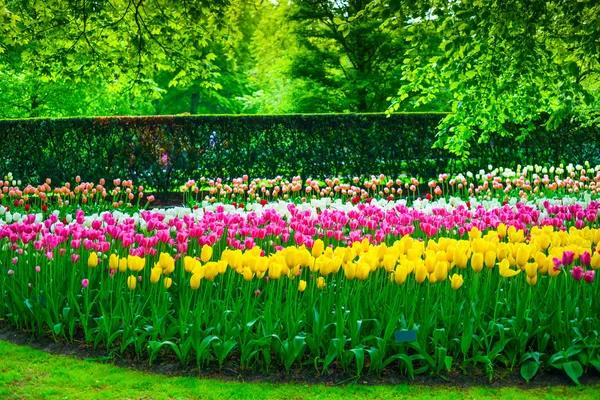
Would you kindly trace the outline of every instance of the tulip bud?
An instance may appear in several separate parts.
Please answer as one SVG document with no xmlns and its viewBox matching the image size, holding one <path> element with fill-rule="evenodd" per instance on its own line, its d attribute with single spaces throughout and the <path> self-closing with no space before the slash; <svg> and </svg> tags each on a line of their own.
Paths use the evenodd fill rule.
<svg viewBox="0 0 600 400">
<path fill-rule="evenodd" d="M 165 289 L 169 289 L 171 287 L 172 283 L 172 278 L 165 277 L 163 282 L 164 286 Z"/>
<path fill-rule="evenodd" d="M 130 275 L 127 280 L 127 285 L 130 290 L 135 290 L 137 283 L 137 279 L 134 275 Z"/>
<path fill-rule="evenodd" d="M 457 290 L 463 285 L 464 281 L 462 276 L 457 274 L 454 274 L 451 278 L 451 286 L 453 290 Z"/>
<path fill-rule="evenodd" d="M 307 283 L 305 280 L 300 280 L 298 287 L 298 291 L 301 292 L 302 292 L 306 289 Z"/>
<path fill-rule="evenodd" d="M 95 268 L 98 264 L 99 260 L 96 252 L 92 252 L 89 254 L 88 261 L 88 267 L 91 268 Z"/>
<path fill-rule="evenodd" d="M 471 258 L 471 266 L 474 272 L 479 272 L 483 269 L 484 259 L 484 255 L 481 253 L 474 253 Z M 494 257 L 495 259 L 495 254 Z"/>
<path fill-rule="evenodd" d="M 317 285 L 318 289 L 322 289 L 326 286 L 325 279 L 322 277 L 318 277 L 317 280 Z"/>
</svg>

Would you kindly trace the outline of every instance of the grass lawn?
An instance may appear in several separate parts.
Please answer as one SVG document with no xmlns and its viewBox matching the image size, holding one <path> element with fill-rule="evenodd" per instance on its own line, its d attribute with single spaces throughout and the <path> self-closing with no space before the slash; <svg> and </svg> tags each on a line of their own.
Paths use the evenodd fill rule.
<svg viewBox="0 0 600 400">
<path fill-rule="evenodd" d="M 600 385 L 579 387 L 556 386 L 547 388 L 523 389 L 512 387 L 499 388 L 477 387 L 466 388 L 428 387 L 413 385 L 383 386 L 364 386 L 356 385 L 332 387 L 328 386 L 281 384 L 225 382 L 217 380 L 186 377 L 169 377 L 120 368 L 110 365 L 47 353 L 24 346 L 16 345 L 0 340 L 0 399 L 177 399 L 199 398 L 205 399 L 343 399 L 359 397 L 365 399 L 398 399 L 402 398 L 421 399 L 469 399 L 492 398 L 515 399 L 561 399 L 565 398 L 600 399 Z"/>
</svg>

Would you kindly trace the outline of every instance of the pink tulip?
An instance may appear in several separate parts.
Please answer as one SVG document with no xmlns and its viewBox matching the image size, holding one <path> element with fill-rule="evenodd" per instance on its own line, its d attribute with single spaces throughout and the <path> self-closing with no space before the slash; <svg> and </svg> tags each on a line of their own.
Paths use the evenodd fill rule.
<svg viewBox="0 0 600 400">
<path fill-rule="evenodd" d="M 83 279 L 81 283 L 83 288 L 83 289 L 87 289 L 89 284 L 89 280 L 87 279 Z"/>
<path fill-rule="evenodd" d="M 588 283 L 592 283 L 594 280 L 596 271 L 594 270 L 587 270 L 583 275 L 583 279 Z"/>
<path fill-rule="evenodd" d="M 72 263 L 77 263 L 79 261 L 80 257 L 80 255 L 78 254 L 73 254 L 72 253 L 71 258 Z"/>
<path fill-rule="evenodd" d="M 586 251 L 579 256 L 580 262 L 582 266 L 589 266 L 591 261 L 591 257 L 590 253 Z"/>
<path fill-rule="evenodd" d="M 571 268 L 571 274 L 575 280 L 581 280 L 584 274 L 584 271 L 582 267 L 578 266 Z"/>
</svg>

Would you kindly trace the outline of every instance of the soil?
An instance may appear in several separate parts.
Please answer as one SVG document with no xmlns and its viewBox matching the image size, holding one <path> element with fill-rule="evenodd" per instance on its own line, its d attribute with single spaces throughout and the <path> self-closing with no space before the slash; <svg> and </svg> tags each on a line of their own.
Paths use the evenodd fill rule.
<svg viewBox="0 0 600 400">
<path fill-rule="evenodd" d="M 200 369 L 194 366 L 184 366 L 173 356 L 161 354 L 151 366 L 146 358 L 140 358 L 131 353 L 119 354 L 85 344 L 82 337 L 75 338 L 72 343 L 59 338 L 56 342 L 49 336 L 32 337 L 29 333 L 20 331 L 0 320 L 0 339 L 17 345 L 26 346 L 52 354 L 74 357 L 84 360 L 101 362 L 124 368 L 171 376 L 191 376 L 228 381 L 307 384 L 328 386 L 349 384 L 374 385 L 395 385 L 403 383 L 421 386 L 462 388 L 477 387 L 487 387 L 491 388 L 514 387 L 525 389 L 541 388 L 558 385 L 571 386 L 575 385 L 564 372 L 556 370 L 541 370 L 528 384 L 523 380 L 518 370 L 496 369 L 491 381 L 483 369 L 469 369 L 464 373 L 458 369 L 446 372 L 442 376 L 416 375 L 414 379 L 400 373 L 398 369 L 388 367 L 379 375 L 366 375 L 358 377 L 350 372 L 344 372 L 338 365 L 332 365 L 329 371 L 319 374 L 312 365 L 296 366 L 287 371 L 282 367 L 272 366 L 269 372 L 250 371 L 240 369 L 233 360 L 227 362 L 222 369 L 215 367 Z M 582 385 L 596 385 L 600 383 L 600 373 L 594 371 L 579 378 Z M 230 359 L 236 358 L 234 353 Z"/>
</svg>

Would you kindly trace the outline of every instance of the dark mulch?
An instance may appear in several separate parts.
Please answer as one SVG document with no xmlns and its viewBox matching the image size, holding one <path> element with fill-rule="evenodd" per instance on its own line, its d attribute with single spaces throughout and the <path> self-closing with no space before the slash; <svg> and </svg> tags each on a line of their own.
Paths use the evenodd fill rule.
<svg viewBox="0 0 600 400">
<path fill-rule="evenodd" d="M 520 376 L 518 369 L 512 371 L 500 369 L 496 370 L 492 381 L 481 369 L 469 369 L 464 373 L 456 368 L 442 376 L 418 375 L 412 381 L 408 376 L 402 375 L 396 367 L 387 369 L 380 375 L 365 375 L 358 378 L 350 372 L 343 372 L 339 366 L 334 365 L 325 373 L 317 373 L 312 364 L 293 368 L 286 372 L 283 367 L 273 366 L 268 372 L 242 370 L 231 360 L 220 370 L 216 367 L 200 369 L 194 366 L 182 366 L 174 356 L 162 355 L 150 366 L 147 358 L 138 358 L 132 353 L 120 354 L 108 353 L 106 349 L 92 347 L 84 343 L 81 337 L 75 338 L 72 343 L 59 338 L 56 342 L 49 336 L 39 336 L 34 338 L 29 334 L 15 329 L 4 321 L 0 321 L 0 339 L 14 344 L 28 346 L 48 353 L 111 364 L 119 367 L 171 376 L 192 376 L 230 381 L 335 385 L 354 383 L 366 385 L 394 385 L 404 383 L 423 386 L 442 386 L 458 388 L 464 388 L 477 386 L 494 388 L 509 387 L 518 387 L 524 389 L 529 389 L 560 385 L 570 386 L 575 384 L 562 372 L 557 370 L 542 370 L 530 383 L 526 383 Z M 582 385 L 594 385 L 600 383 L 600 374 L 595 371 L 587 374 L 580 379 Z"/>
</svg>

